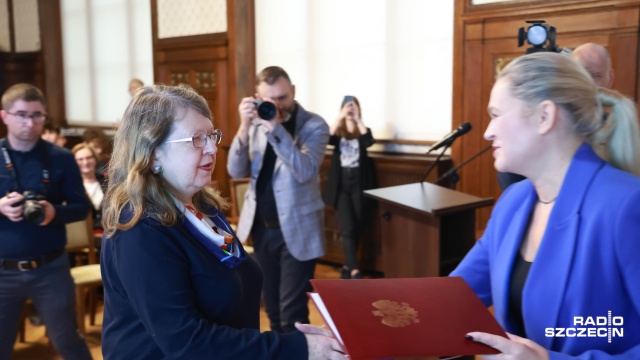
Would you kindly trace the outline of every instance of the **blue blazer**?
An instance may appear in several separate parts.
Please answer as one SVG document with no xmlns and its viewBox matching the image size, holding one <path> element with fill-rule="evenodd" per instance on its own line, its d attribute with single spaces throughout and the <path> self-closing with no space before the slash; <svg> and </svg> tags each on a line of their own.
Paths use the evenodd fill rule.
<svg viewBox="0 0 640 360">
<path fill-rule="evenodd" d="M 286 334 L 268 332 L 260 333 L 259 326 L 260 317 L 259 312 L 262 275 L 258 266 L 250 257 L 234 268 L 229 268 L 201 243 L 182 221 L 169 228 L 146 216 L 129 230 L 116 232 L 113 237 L 104 239 L 101 255 L 101 268 L 104 285 L 105 307 L 103 326 L 103 355 L 105 359 L 262 359 L 295 359 L 308 357 L 305 335 L 298 331 Z M 221 212 L 211 218 L 218 227 L 233 233 Z M 248 256 L 241 247 L 243 257 Z"/>
<path fill-rule="evenodd" d="M 548 349 L 551 359 L 611 359 L 617 354 L 616 359 L 640 359 L 640 178 L 614 168 L 597 156 L 588 145 L 583 144 L 574 156 L 549 219 L 547 227 L 524 287 L 522 308 L 526 337 Z M 538 197 L 530 180 L 524 180 L 509 187 L 495 207 L 485 233 L 450 276 L 462 276 L 487 306 L 493 305 L 496 318 L 506 331 L 520 335 L 508 315 L 509 282 L 513 265 L 528 226 L 531 213 Z M 556 336 L 559 328 L 599 328 L 608 326 L 574 325 L 574 317 L 608 317 L 608 311 L 624 324 L 610 327 L 623 332 L 623 337 L 598 337 Z"/>
</svg>

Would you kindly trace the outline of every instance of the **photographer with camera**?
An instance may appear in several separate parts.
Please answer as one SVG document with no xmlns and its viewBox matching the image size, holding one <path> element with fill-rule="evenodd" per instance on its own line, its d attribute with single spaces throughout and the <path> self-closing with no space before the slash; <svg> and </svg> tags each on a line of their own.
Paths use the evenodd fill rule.
<svg viewBox="0 0 640 360">
<path fill-rule="evenodd" d="M 295 322 L 309 323 L 306 291 L 311 291 L 309 279 L 313 278 L 316 258 L 324 255 L 323 211 L 324 204 L 321 198 L 319 172 L 329 138 L 329 126 L 320 116 L 307 111 L 294 100 L 295 88 L 286 72 L 280 67 L 272 66 L 264 69 L 257 76 L 257 99 L 250 97 L 243 98 L 239 106 L 240 126 L 229 151 L 227 170 L 232 178 L 251 177 L 250 186 L 245 197 L 237 232 L 242 242 L 252 235 L 256 259 L 264 273 L 264 294 L 265 306 L 273 331 L 288 332 L 295 330 Z M 271 112 L 261 110 L 266 103 L 255 103 L 256 100 L 270 101 L 275 107 L 275 117 L 271 120 L 260 117 Z"/>
<path fill-rule="evenodd" d="M 46 101 L 40 89 L 28 84 L 15 84 L 3 94 L 0 116 L 7 127 L 8 134 L 6 138 L 0 139 L 1 157 L 6 166 L 0 167 L 0 218 L 0 359 L 10 359 L 17 333 L 20 314 L 27 298 L 32 300 L 47 329 L 47 333 L 53 344 L 64 359 L 91 359 L 91 354 L 83 338 L 77 333 L 74 284 L 65 250 L 66 237 L 65 224 L 81 220 L 88 215 L 89 203 L 83 187 L 79 169 L 72 154 L 67 150 L 41 139 L 46 113 Z"/>
</svg>

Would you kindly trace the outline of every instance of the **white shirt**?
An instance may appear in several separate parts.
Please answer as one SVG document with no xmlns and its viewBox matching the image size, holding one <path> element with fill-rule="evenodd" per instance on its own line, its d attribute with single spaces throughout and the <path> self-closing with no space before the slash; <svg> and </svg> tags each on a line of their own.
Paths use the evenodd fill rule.
<svg viewBox="0 0 640 360">
<path fill-rule="evenodd" d="M 358 139 L 347 140 L 346 138 L 340 138 L 340 151 L 341 153 L 340 158 L 341 162 L 341 166 L 347 168 L 354 168 L 359 166 L 359 144 Z"/>
</svg>

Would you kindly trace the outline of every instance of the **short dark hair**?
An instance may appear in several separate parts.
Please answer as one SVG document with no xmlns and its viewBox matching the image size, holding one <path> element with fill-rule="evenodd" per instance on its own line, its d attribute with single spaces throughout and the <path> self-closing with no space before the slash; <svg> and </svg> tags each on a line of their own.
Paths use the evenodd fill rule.
<svg viewBox="0 0 640 360">
<path fill-rule="evenodd" d="M 27 102 L 32 102 L 37 101 L 41 103 L 47 109 L 47 102 L 41 90 L 33 85 L 25 83 L 19 83 L 12 86 L 7 89 L 3 95 L 1 100 L 3 109 L 7 110 L 11 109 L 15 102 L 21 100 Z"/>
<path fill-rule="evenodd" d="M 61 132 L 61 127 L 50 122 L 46 122 L 43 127 L 43 131 L 46 132 L 53 132 L 57 134 L 60 134 Z"/>
<path fill-rule="evenodd" d="M 291 85 L 291 81 L 285 70 L 280 67 L 276 66 L 269 66 L 261 71 L 261 72 L 257 74 L 256 81 L 256 86 L 260 85 L 263 82 L 269 85 L 273 85 L 279 78 L 283 78 L 287 80 Z"/>
<path fill-rule="evenodd" d="M 106 146 L 108 142 L 108 138 L 106 134 L 100 129 L 91 128 L 86 130 L 85 130 L 82 136 L 84 142 L 85 142 L 89 143 L 95 140 L 97 140 L 102 146 Z"/>
</svg>

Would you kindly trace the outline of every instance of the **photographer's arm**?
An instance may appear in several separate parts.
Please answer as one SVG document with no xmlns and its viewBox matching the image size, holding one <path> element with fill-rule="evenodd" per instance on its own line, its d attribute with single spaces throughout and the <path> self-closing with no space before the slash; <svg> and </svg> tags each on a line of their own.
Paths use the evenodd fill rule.
<svg viewBox="0 0 640 360">
<path fill-rule="evenodd" d="M 249 131 L 251 127 L 251 121 L 254 116 L 257 116 L 253 102 L 253 98 L 247 97 L 242 100 L 239 107 L 240 126 L 233 140 L 228 154 L 227 165 L 227 171 L 232 178 L 241 178 L 250 176 L 249 139 Z"/>
<path fill-rule="evenodd" d="M 325 121 L 319 118 L 309 120 L 298 136 L 299 136 L 297 145 L 285 128 L 280 124 L 276 124 L 272 132 L 267 133 L 267 138 L 277 156 L 289 169 L 298 182 L 303 183 L 314 177 L 318 174 L 320 167 L 326 151 L 326 147 L 329 139 L 329 131 L 328 126 Z"/>
</svg>

